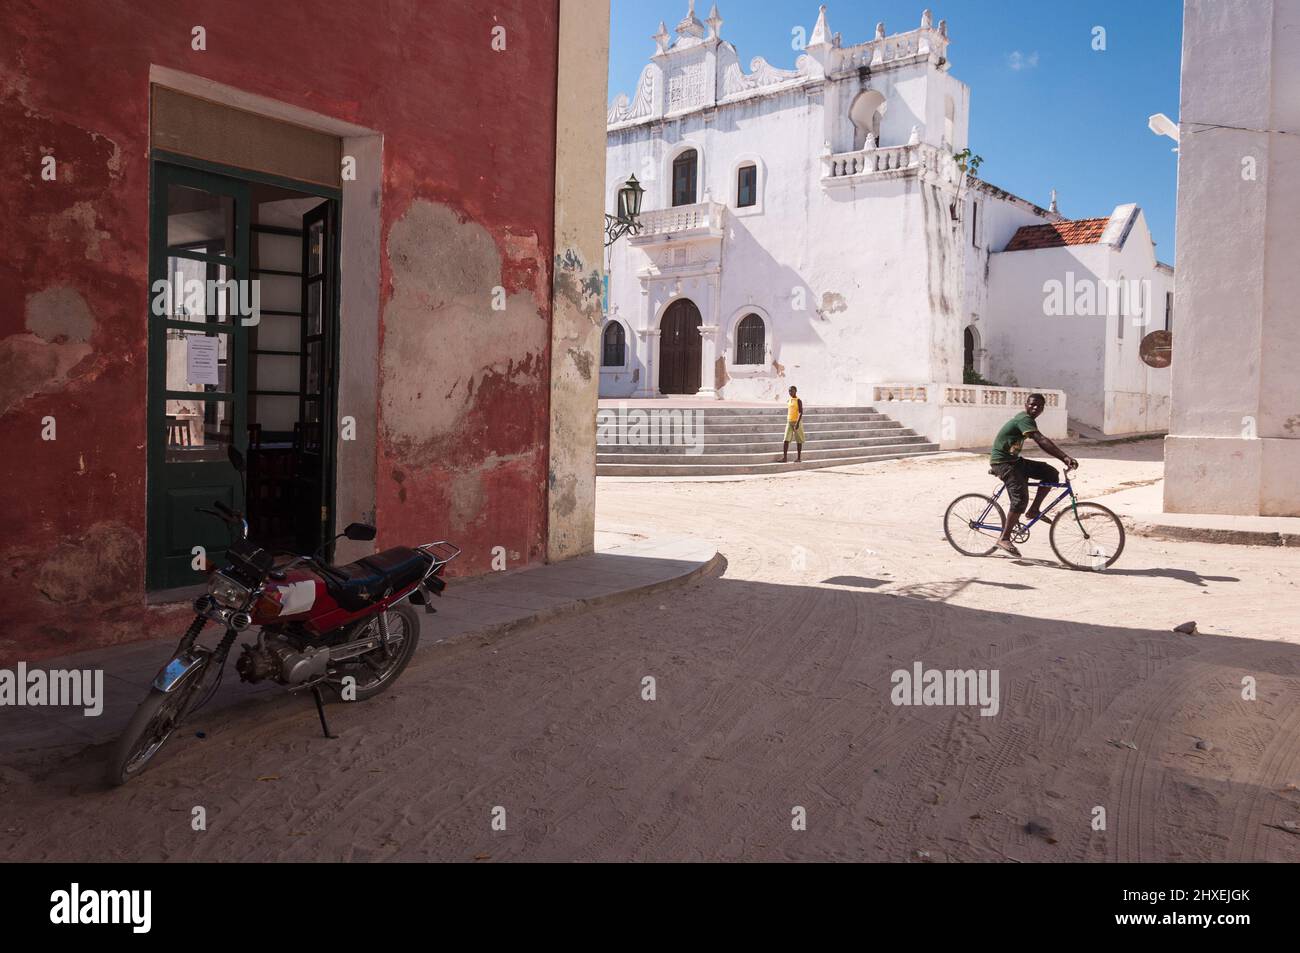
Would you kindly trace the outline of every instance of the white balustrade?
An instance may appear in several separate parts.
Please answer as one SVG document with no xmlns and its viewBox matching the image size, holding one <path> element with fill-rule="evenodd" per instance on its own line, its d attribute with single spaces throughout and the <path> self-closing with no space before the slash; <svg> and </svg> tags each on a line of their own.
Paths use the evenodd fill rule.
<svg viewBox="0 0 1300 953">
<path fill-rule="evenodd" d="M 703 202 L 690 205 L 679 206 L 666 209 L 643 211 L 640 217 L 642 228 L 634 235 L 636 239 L 694 231 L 720 232 L 723 227 L 723 217 L 726 207 L 717 202 Z"/>
</svg>

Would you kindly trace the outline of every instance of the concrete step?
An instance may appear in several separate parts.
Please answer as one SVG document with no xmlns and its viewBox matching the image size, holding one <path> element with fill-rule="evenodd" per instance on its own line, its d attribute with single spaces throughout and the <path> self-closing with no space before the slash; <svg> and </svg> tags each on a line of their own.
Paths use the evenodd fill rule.
<svg viewBox="0 0 1300 953">
<path fill-rule="evenodd" d="M 768 454 L 780 451 L 782 433 L 771 439 L 754 441 L 748 436 L 742 436 L 738 442 L 712 442 L 707 440 L 699 446 L 665 445 L 597 445 L 598 460 L 608 457 L 612 463 L 617 458 L 642 455 L 713 456 Z M 912 432 L 895 430 L 878 436 L 857 436 L 838 440 L 810 439 L 804 444 L 804 456 L 809 457 L 823 451 L 866 449 L 876 446 L 905 444 L 926 442 L 926 438 Z"/>
<path fill-rule="evenodd" d="M 662 465 L 668 460 L 682 459 L 684 465 L 697 465 L 706 467 L 725 466 L 745 466 L 778 462 L 780 455 L 780 447 L 772 448 L 769 444 L 763 451 L 750 453 L 717 453 L 699 454 L 639 452 L 609 454 L 597 453 L 598 474 L 602 464 L 619 465 L 641 464 Z M 878 453 L 885 454 L 905 452 L 918 447 L 933 447 L 923 437 L 916 436 L 891 442 L 840 449 L 811 449 L 805 443 L 803 461 L 835 461 L 851 458 L 869 457 Z M 655 448 L 632 448 L 638 451 L 650 451 Z M 665 452 L 682 448 L 657 448 Z M 795 451 L 791 448 L 792 457 Z"/>
<path fill-rule="evenodd" d="M 814 423 L 805 421 L 804 426 L 805 433 L 810 439 L 815 435 L 824 437 L 834 435 L 842 437 L 860 434 L 864 435 L 893 432 L 904 429 L 902 423 L 886 419 L 877 421 L 861 422 L 852 422 L 844 424 L 830 423 Z M 701 431 L 706 440 L 716 437 L 749 436 L 765 438 L 775 435 L 779 440 L 785 429 L 785 420 L 772 423 L 741 425 L 703 426 Z"/>
<path fill-rule="evenodd" d="M 788 418 L 784 411 L 777 413 L 743 413 L 721 414 L 702 413 L 693 415 L 693 419 L 712 425 L 748 424 L 778 422 L 783 424 Z M 833 423 L 845 423 L 879 421 L 889 419 L 886 415 L 870 411 L 831 414 L 806 412 L 804 418 L 805 425 L 812 422 Z"/>
<path fill-rule="evenodd" d="M 691 433 L 675 431 L 665 434 L 626 435 L 625 442 L 620 442 L 617 434 L 598 436 L 598 447 L 641 446 L 651 442 L 661 444 L 702 443 L 708 445 L 719 445 L 745 443 L 768 443 L 782 440 L 785 432 L 784 428 L 765 428 L 761 429 L 747 429 L 734 432 L 718 432 L 707 430 Z M 806 439 L 810 442 L 830 440 L 848 440 L 911 435 L 915 432 L 895 422 L 866 425 L 862 428 L 830 429 L 825 430 L 805 428 Z"/>
<path fill-rule="evenodd" d="M 740 465 L 644 464 L 608 463 L 597 460 L 597 475 L 613 477 L 666 477 L 749 475 L 766 475 L 861 463 L 878 462 L 939 452 L 938 444 L 918 444 L 909 446 L 897 452 L 872 454 L 855 457 L 812 460 L 806 459 L 799 463 L 792 461 L 784 464 L 777 462 L 761 464 Z"/>
<path fill-rule="evenodd" d="M 782 404 L 770 408 L 738 407 L 676 408 L 664 405 L 629 402 L 626 409 L 659 411 L 679 409 L 691 415 L 690 437 L 699 439 L 698 445 L 597 445 L 597 474 L 603 476 L 700 476 L 768 474 L 889 459 L 938 452 L 938 445 L 871 407 L 830 406 L 826 407 L 805 406 L 804 428 L 807 435 L 802 462 L 778 462 L 788 414 Z M 667 439 L 680 443 L 681 430 L 674 429 Z"/>
<path fill-rule="evenodd" d="M 783 417 L 788 413 L 784 403 L 767 407 L 743 407 L 731 406 L 724 402 L 704 406 L 680 407 L 664 402 L 646 402 L 628 401 L 625 406 L 625 410 L 666 411 L 664 410 L 685 411 L 712 416 L 747 415 L 777 415 Z M 862 406 L 816 406 L 805 403 L 805 415 L 876 413 L 875 408 Z M 619 411 L 619 406 L 601 406 L 597 412 Z"/>
</svg>

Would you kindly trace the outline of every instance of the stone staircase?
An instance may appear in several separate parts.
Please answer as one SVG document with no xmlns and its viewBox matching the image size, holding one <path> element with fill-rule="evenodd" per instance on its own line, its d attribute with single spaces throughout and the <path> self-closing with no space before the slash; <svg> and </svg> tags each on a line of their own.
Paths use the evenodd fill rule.
<svg viewBox="0 0 1300 953">
<path fill-rule="evenodd" d="M 597 475 L 666 477 L 771 474 L 899 458 L 937 452 L 939 446 L 870 407 L 806 407 L 804 425 L 807 439 L 800 464 L 795 462 L 795 446 L 790 446 L 789 463 L 779 463 L 786 420 L 785 407 L 730 407 L 723 405 L 677 409 L 661 402 L 625 405 L 628 411 L 690 414 L 691 425 L 673 432 L 675 438 L 646 445 L 646 441 L 620 432 L 610 416 L 598 417 Z M 614 408 L 602 408 L 600 415 L 615 414 Z M 682 433 L 690 445 L 683 445 Z"/>
</svg>

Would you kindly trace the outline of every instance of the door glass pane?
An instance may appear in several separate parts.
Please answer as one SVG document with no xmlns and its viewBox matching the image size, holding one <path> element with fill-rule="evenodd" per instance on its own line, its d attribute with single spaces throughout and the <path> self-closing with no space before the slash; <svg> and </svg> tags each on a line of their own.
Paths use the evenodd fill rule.
<svg viewBox="0 0 1300 953">
<path fill-rule="evenodd" d="M 234 255 L 234 197 L 211 193 L 203 190 L 172 184 L 167 187 L 167 242 L 169 249 L 182 248 L 214 254 Z"/>
<path fill-rule="evenodd" d="M 151 296 L 151 310 L 155 316 L 172 320 L 227 324 L 233 315 L 252 314 L 251 288 L 246 299 L 235 280 L 232 266 L 214 264 L 171 255 L 168 259 L 168 267 L 165 284 L 155 283 Z"/>
<path fill-rule="evenodd" d="M 324 242 L 324 222 L 315 220 L 309 227 L 308 236 L 307 277 L 320 275 L 323 270 Z"/>
<path fill-rule="evenodd" d="M 216 401 L 169 399 L 166 403 L 163 438 L 166 442 L 166 461 L 172 463 L 208 462 L 225 460 L 231 437 L 231 407 L 229 401 L 221 400 Z"/>
<path fill-rule="evenodd" d="M 169 327 L 166 331 L 166 391 L 188 391 L 196 393 L 231 392 L 229 343 L 229 334 L 192 331 Z"/>
<path fill-rule="evenodd" d="M 320 334 L 322 325 L 321 312 L 321 294 L 323 283 L 319 281 L 309 282 L 307 289 L 307 335 L 314 335 Z"/>
<path fill-rule="evenodd" d="M 316 394 L 320 393 L 321 375 L 321 356 L 322 350 L 320 341 L 315 341 L 307 343 L 305 351 L 307 363 L 306 368 L 306 382 L 305 393 L 310 394 Z"/>
</svg>

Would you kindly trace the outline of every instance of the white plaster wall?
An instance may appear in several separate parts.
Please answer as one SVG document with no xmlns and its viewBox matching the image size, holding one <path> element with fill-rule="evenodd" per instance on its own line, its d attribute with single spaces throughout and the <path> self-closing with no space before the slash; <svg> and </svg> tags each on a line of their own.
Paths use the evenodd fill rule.
<svg viewBox="0 0 1300 953">
<path fill-rule="evenodd" d="M 1169 369 L 1153 369 L 1140 360 L 1139 347 L 1144 333 L 1164 326 L 1164 293 L 1173 286 L 1172 276 L 1157 267 L 1146 222 L 1140 211 L 1122 247 L 1099 244 L 993 253 L 990 257 L 988 315 L 981 320 L 990 357 L 988 378 L 1002 384 L 1061 388 L 1069 394 L 1070 416 L 1109 435 L 1166 430 L 1168 423 Z M 1046 283 L 1059 280 L 1068 290 L 1071 273 L 1075 284 L 1123 280 L 1141 282 L 1144 303 L 1148 295 L 1154 315 L 1126 315 L 1123 339 L 1119 335 L 1120 315 L 1100 313 L 1103 303 L 1098 295 L 1098 314 L 1048 315 Z"/>
<path fill-rule="evenodd" d="M 988 379 L 1001 382 L 990 372 L 994 364 L 1002 368 L 1008 368 L 1009 358 L 992 351 L 992 342 L 995 329 L 990 319 L 990 256 L 1003 248 L 1021 226 L 1039 224 L 1056 219 L 994 187 L 981 183 L 963 201 L 962 241 L 965 246 L 963 257 L 965 262 L 965 290 L 960 335 L 968 325 L 977 333 L 977 352 L 975 356 L 975 369 Z M 959 382 L 962 378 L 960 368 L 952 379 Z M 1014 367 L 1009 375 L 1015 377 Z"/>
<path fill-rule="evenodd" d="M 1177 238 L 1179 275 L 1176 293 L 1171 436 L 1166 441 L 1165 507 L 1168 511 L 1300 516 L 1300 374 L 1300 329 L 1295 304 L 1300 295 L 1300 268 L 1296 268 L 1296 249 L 1300 241 L 1300 195 L 1294 186 L 1300 171 L 1300 138 L 1280 132 L 1300 128 L 1300 5 L 1290 0 L 1266 0 L 1234 4 L 1189 0 L 1185 4 Z M 1245 128 L 1208 130 L 1191 122 L 1216 122 Z M 1255 166 L 1255 177 L 1242 174 L 1249 158 Z"/>
<path fill-rule="evenodd" d="M 1050 279 L 1065 281 L 1067 273 L 1073 272 L 1076 281 L 1104 278 L 1106 252 L 1097 246 L 1067 246 L 1054 248 L 995 253 L 990 256 L 988 313 L 984 321 L 990 360 L 990 379 L 1001 385 L 1059 389 L 1066 391 L 1070 415 L 1100 430 L 1104 416 L 1105 344 L 1107 324 L 1106 316 L 1046 315 L 1044 285 Z"/>
<path fill-rule="evenodd" d="M 1120 316 L 1108 318 L 1107 329 L 1105 391 L 1105 411 L 1100 429 L 1109 435 L 1164 431 L 1169 427 L 1170 368 L 1151 368 L 1139 357 L 1142 337 L 1154 330 L 1163 329 L 1165 292 L 1173 287 L 1172 277 L 1157 267 L 1154 249 L 1144 215 L 1140 212 L 1122 248 L 1108 250 L 1106 269 L 1109 278 L 1140 282 L 1143 304 L 1124 317 L 1124 338 L 1119 337 Z"/>
</svg>

